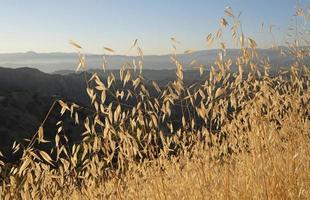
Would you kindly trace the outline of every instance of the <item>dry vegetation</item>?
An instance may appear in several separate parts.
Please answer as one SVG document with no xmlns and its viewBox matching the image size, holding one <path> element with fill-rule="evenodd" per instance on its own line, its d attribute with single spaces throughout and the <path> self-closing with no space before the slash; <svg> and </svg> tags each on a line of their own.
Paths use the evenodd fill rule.
<svg viewBox="0 0 310 200">
<path fill-rule="evenodd" d="M 1 162 L 1 178 L 0 193 L 1 199 L 310 199 L 310 193 L 310 89 L 310 75 L 309 68 L 303 60 L 309 56 L 309 48 L 301 46 L 307 41 L 306 32 L 301 32 L 289 45 L 289 49 L 281 49 L 281 54 L 290 54 L 296 58 L 289 71 L 281 71 L 274 77 L 268 75 L 271 64 L 267 58 L 260 57 L 256 51 L 256 42 L 242 33 L 238 17 L 234 15 L 231 8 L 225 10 L 229 20 L 221 19 L 221 26 L 217 32 L 207 36 L 207 44 L 218 41 L 221 46 L 217 60 L 207 73 L 203 66 L 194 61 L 192 62 L 200 71 L 202 76 L 209 72 L 208 78 L 203 82 L 188 86 L 183 83 L 183 65 L 179 62 L 175 53 L 170 57 L 176 66 L 176 80 L 161 89 L 153 80 L 153 87 L 157 95 L 151 97 L 142 74 L 133 78 L 131 68 L 142 70 L 143 62 L 143 54 L 136 39 L 131 49 L 137 49 L 139 55 L 133 63 L 124 65 L 120 71 L 123 88 L 115 88 L 115 78 L 113 74 L 104 82 L 95 74 L 87 82 L 87 91 L 92 103 L 89 108 L 83 108 L 75 104 L 58 100 L 50 107 L 61 106 L 61 115 L 68 112 L 76 122 L 84 125 L 83 141 L 72 146 L 66 145 L 66 138 L 61 121 L 57 123 L 58 131 L 55 135 L 54 148 L 48 151 L 33 147 L 45 143 L 44 136 L 44 122 L 27 146 L 14 144 L 13 151 L 24 151 L 19 165 L 14 165 Z M 224 30 L 229 30 L 240 49 L 240 55 L 236 61 L 239 70 L 233 74 L 230 69 L 234 61 L 225 57 L 226 48 L 221 35 Z M 80 63 L 78 68 L 86 68 L 86 63 L 79 44 L 71 42 L 79 52 Z M 80 109 L 89 109 L 94 113 L 83 121 L 78 118 Z M 298 8 L 296 18 L 306 21 L 310 13 Z M 177 110 L 181 115 L 179 124 L 171 121 L 171 115 Z M 177 39 L 171 38 L 174 50 L 178 44 Z M 114 96 L 114 101 L 106 103 L 107 96 Z M 114 52 L 109 48 L 105 48 L 105 52 Z M 126 105 L 129 100 L 134 103 Z"/>
</svg>

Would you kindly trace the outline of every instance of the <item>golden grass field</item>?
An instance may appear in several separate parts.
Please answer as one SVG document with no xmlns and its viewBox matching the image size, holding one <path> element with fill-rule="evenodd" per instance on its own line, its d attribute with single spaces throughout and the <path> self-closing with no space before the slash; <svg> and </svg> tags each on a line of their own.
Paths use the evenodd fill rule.
<svg viewBox="0 0 310 200">
<path fill-rule="evenodd" d="M 219 29 L 206 37 L 208 45 L 217 42 L 220 46 L 219 55 L 213 66 L 205 66 L 193 61 L 192 63 L 202 76 L 208 77 L 203 81 L 187 87 L 183 81 L 184 66 L 178 61 L 176 51 L 178 40 L 171 38 L 174 51 L 170 57 L 176 68 L 176 79 L 163 88 L 153 81 L 152 86 L 157 96 L 150 95 L 143 76 L 143 53 L 136 39 L 133 43 L 132 49 L 137 49 L 138 54 L 135 61 L 121 68 L 120 75 L 123 88 L 119 89 L 115 87 L 115 77 L 112 73 L 105 82 L 95 73 L 87 82 L 87 92 L 92 102 L 89 108 L 94 113 L 83 121 L 79 117 L 79 105 L 59 100 L 52 105 L 51 109 L 57 106 L 61 107 L 61 115 L 68 112 L 77 123 L 84 125 L 83 141 L 70 147 L 66 145 L 62 133 L 62 122 L 57 123 L 58 131 L 55 135 L 54 148 L 49 151 L 34 149 L 34 144 L 44 143 L 44 120 L 37 132 L 27 146 L 14 145 L 13 150 L 22 149 L 23 153 L 19 166 L 1 162 L 0 199 L 310 199 L 310 68 L 304 61 L 310 54 L 309 48 L 304 43 L 307 39 L 307 34 L 296 37 L 289 42 L 287 50 L 276 47 L 282 56 L 290 55 L 296 58 L 288 70 L 280 70 L 276 76 L 270 76 L 268 72 L 273 67 L 269 60 L 257 53 L 257 45 L 254 39 L 247 37 L 240 27 L 240 20 L 232 11 L 230 7 L 225 10 L 227 17 L 221 19 Z M 235 60 L 225 57 L 226 46 L 222 39 L 223 31 L 231 32 L 232 37 L 240 49 L 240 56 Z M 79 69 L 86 69 L 86 61 L 79 44 L 71 42 L 77 50 L 80 60 Z M 176 106 L 181 111 L 180 126 L 176 127 L 170 120 Z M 306 22 L 310 16 L 306 10 L 298 9 L 295 16 Z M 239 68 L 235 73 L 230 70 L 233 63 Z M 142 71 L 139 76 L 132 76 L 133 70 Z M 134 105 L 130 106 L 125 104 L 130 99 L 134 99 Z M 107 105 L 106 101 L 109 95 L 115 99 Z M 105 52 L 114 53 L 113 49 L 105 47 Z"/>
</svg>

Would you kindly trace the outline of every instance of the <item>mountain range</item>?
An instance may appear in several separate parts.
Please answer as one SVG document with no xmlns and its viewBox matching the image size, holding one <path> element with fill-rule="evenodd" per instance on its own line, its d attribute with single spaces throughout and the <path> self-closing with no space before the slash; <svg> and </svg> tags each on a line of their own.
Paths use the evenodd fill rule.
<svg viewBox="0 0 310 200">
<path fill-rule="evenodd" d="M 0 54 L 0 66 L 4 67 L 13 68 L 24 67 L 26 66 L 39 69 L 44 72 L 51 73 L 56 71 L 75 70 L 78 65 L 78 55 L 75 53 L 62 53 L 58 52 L 54 53 L 38 53 L 32 51 L 24 53 L 4 53 Z M 212 65 L 218 54 L 219 50 L 213 49 L 215 50 L 206 50 L 196 51 L 189 54 L 178 54 L 177 57 L 184 65 L 184 69 L 190 69 L 193 67 L 189 64 L 195 59 L 197 62 L 206 66 Z M 144 55 L 144 69 L 160 70 L 165 69 L 174 69 L 175 67 L 170 58 L 171 55 L 167 54 L 168 55 Z M 289 56 L 281 56 L 278 49 L 258 49 L 259 55 L 264 57 L 268 56 L 271 62 L 277 67 L 282 67 L 289 64 L 294 59 Z M 135 56 L 113 55 L 105 55 L 107 63 L 107 69 L 120 69 L 125 62 L 131 63 Z M 88 69 L 100 69 L 103 62 L 103 55 L 93 54 L 85 54 Z M 235 59 L 240 53 L 240 49 L 227 49 L 226 56 L 234 61 Z"/>
</svg>

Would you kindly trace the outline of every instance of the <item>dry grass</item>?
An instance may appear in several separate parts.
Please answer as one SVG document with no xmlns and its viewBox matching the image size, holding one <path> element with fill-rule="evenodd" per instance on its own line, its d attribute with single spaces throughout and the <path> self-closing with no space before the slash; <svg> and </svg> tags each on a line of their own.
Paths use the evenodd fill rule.
<svg viewBox="0 0 310 200">
<path fill-rule="evenodd" d="M 46 118 L 26 148 L 17 144 L 13 146 L 13 151 L 24 150 L 20 164 L 16 166 L 1 162 L 1 179 L 0 193 L 1 199 L 310 199 L 310 147 L 310 102 L 310 70 L 303 60 L 309 56 L 309 48 L 301 47 L 306 38 L 303 36 L 294 41 L 284 53 L 295 56 L 295 60 L 289 71 L 280 73 L 272 77 L 268 74 L 271 64 L 268 59 L 262 57 L 256 52 L 257 44 L 253 39 L 246 37 L 240 28 L 240 21 L 228 7 L 225 11 L 229 19 L 220 19 L 221 27 L 215 33 L 207 35 L 207 44 L 218 41 L 221 47 L 218 58 L 211 68 L 208 78 L 203 82 L 191 87 L 186 86 L 183 82 L 183 66 L 178 60 L 175 51 L 178 41 L 171 37 L 174 52 L 171 57 L 176 66 L 176 80 L 161 89 L 156 82 L 152 83 L 157 95 L 151 96 L 142 74 L 134 78 L 130 69 L 143 71 L 143 53 L 135 39 L 131 49 L 136 49 L 139 55 L 133 63 L 122 67 L 120 74 L 123 88 L 117 88 L 113 73 L 103 82 L 95 73 L 87 82 L 87 92 L 91 100 L 91 107 L 83 108 L 75 104 L 59 100 L 54 103 L 51 109 L 58 105 L 61 107 L 61 115 L 68 112 L 77 123 L 83 123 L 85 129 L 82 142 L 71 146 L 66 145 L 62 122 L 57 123 L 58 131 L 55 135 L 54 147 L 50 152 L 34 149 L 34 144 L 44 143 L 44 125 Z M 233 74 L 230 69 L 234 61 L 225 57 L 226 48 L 220 35 L 229 28 L 240 49 L 240 55 L 236 61 L 239 70 Z M 79 52 L 80 62 L 78 68 L 86 69 L 85 56 L 80 52 L 82 48 L 79 44 L 71 42 Z M 83 121 L 78 118 L 80 109 L 87 109 L 94 113 Z M 172 114 L 176 109 L 180 114 L 178 127 L 172 120 Z M 306 21 L 310 15 L 299 9 L 296 16 Z M 194 62 L 202 76 L 206 76 L 205 67 Z M 115 52 L 112 48 L 104 47 L 107 52 Z M 107 103 L 107 97 L 112 97 L 113 101 Z M 104 70 L 107 63 L 104 58 Z M 133 103 L 127 105 L 130 99 Z"/>
</svg>

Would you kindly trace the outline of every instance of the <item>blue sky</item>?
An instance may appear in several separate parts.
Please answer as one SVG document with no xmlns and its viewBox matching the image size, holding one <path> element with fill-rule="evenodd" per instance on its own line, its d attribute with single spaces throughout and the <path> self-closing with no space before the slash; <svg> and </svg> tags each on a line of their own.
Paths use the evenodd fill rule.
<svg viewBox="0 0 310 200">
<path fill-rule="evenodd" d="M 147 54 L 162 54 L 169 53 L 171 49 L 169 38 L 173 36 L 182 42 L 178 50 L 191 49 L 195 50 L 206 49 L 205 37 L 208 33 L 217 30 L 219 19 L 225 15 L 223 10 L 227 6 L 231 6 L 235 12 L 242 11 L 241 18 L 244 32 L 258 41 L 260 47 L 267 47 L 271 40 L 271 36 L 260 31 L 261 23 L 276 25 L 275 33 L 278 43 L 283 43 L 283 37 L 296 5 L 297 0 L 187 0 L 109 0 L 55 0 L 51 1 L 43 0 L 2 0 L 0 6 L 0 52 L 21 52 L 26 51 L 49 52 L 69 52 L 73 51 L 67 40 L 72 39 L 80 43 L 88 53 L 101 53 L 103 45 L 115 49 L 117 54 L 125 54 L 134 39 L 138 38 L 143 51 Z M 300 0 L 299 3 L 303 6 L 310 6 L 310 0 Z M 229 45 L 231 40 L 227 40 Z"/>
</svg>

